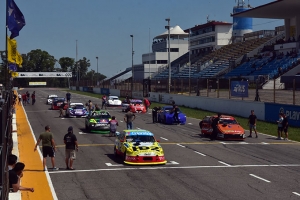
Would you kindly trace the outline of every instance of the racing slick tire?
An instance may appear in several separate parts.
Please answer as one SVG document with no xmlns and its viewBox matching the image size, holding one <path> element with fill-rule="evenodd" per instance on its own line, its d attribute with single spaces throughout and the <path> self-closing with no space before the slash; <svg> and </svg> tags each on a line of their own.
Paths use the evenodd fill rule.
<svg viewBox="0 0 300 200">
<path fill-rule="evenodd" d="M 88 134 L 90 132 L 90 128 L 85 124 L 85 129 Z"/>
<path fill-rule="evenodd" d="M 123 161 L 126 161 L 126 152 L 125 150 L 123 157 Z"/>
</svg>

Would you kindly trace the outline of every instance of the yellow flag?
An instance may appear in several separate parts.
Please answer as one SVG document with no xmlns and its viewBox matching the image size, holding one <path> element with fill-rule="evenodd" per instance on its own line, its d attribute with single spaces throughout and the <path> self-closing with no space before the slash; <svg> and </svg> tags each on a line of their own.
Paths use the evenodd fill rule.
<svg viewBox="0 0 300 200">
<path fill-rule="evenodd" d="M 10 39 L 9 37 L 7 38 L 7 42 L 8 50 L 7 48 L 8 54 L 8 61 L 12 63 L 16 63 L 17 65 L 21 66 L 23 62 L 22 56 L 20 54 L 17 50 L 17 41 L 14 39 Z"/>
<path fill-rule="evenodd" d="M 14 77 L 18 77 L 19 73 L 18 75 L 18 72 L 10 71 L 11 75 L 11 77 L 16 78 Z"/>
</svg>

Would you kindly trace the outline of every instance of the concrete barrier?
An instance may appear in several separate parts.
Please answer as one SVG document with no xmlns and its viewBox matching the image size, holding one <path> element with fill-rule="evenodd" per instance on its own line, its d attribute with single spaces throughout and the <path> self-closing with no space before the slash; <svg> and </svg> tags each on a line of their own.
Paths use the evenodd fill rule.
<svg viewBox="0 0 300 200">
<path fill-rule="evenodd" d="M 101 94 L 101 88 L 93 88 L 93 93 L 100 94 Z"/>
<path fill-rule="evenodd" d="M 188 96 L 172 94 L 150 92 L 150 98 L 149 96 L 150 101 L 162 103 L 169 104 L 173 101 L 180 106 L 184 106 L 192 108 L 196 108 L 212 112 L 228 114 L 239 116 L 243 117 L 248 118 L 251 110 L 254 110 L 257 118 L 261 120 L 265 120 L 265 104 L 262 102 L 253 102 L 237 100 L 204 97 L 194 96 Z"/>
</svg>

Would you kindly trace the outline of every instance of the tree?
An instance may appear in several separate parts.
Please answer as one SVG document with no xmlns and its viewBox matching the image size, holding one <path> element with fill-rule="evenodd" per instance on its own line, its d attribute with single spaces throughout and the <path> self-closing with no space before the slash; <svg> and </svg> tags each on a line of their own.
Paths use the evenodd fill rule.
<svg viewBox="0 0 300 200">
<path fill-rule="evenodd" d="M 73 58 L 65 57 L 63 57 L 59 59 L 58 63 L 59 63 L 61 67 L 61 71 L 64 72 L 68 72 L 72 71 L 72 69 L 74 66 L 75 62 Z"/>
<path fill-rule="evenodd" d="M 91 64 L 90 65 L 90 60 L 87 60 L 86 57 L 83 57 L 83 59 L 81 59 L 77 62 L 79 73 L 79 80 L 84 79 L 86 76 L 88 69 L 89 68 Z"/>
<path fill-rule="evenodd" d="M 24 71 L 31 72 L 52 72 L 54 69 L 55 63 L 57 60 L 47 52 L 40 49 L 35 49 L 37 50 L 33 50 L 26 55 L 22 55 L 23 59 L 23 67 L 18 71 L 21 71 L 26 72 Z"/>
</svg>

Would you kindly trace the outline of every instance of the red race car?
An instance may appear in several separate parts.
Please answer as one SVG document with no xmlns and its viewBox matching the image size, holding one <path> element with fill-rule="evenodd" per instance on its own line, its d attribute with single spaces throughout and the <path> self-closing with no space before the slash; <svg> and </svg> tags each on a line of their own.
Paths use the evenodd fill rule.
<svg viewBox="0 0 300 200">
<path fill-rule="evenodd" d="M 54 110 L 59 110 L 62 103 L 65 103 L 64 109 L 65 111 L 68 107 L 68 105 L 66 99 L 62 97 L 57 97 L 59 98 L 54 98 L 51 105 L 51 109 Z"/>
<path fill-rule="evenodd" d="M 234 117 L 231 116 L 221 115 L 220 120 L 218 126 L 218 131 L 217 138 L 223 140 L 244 140 L 245 138 L 245 131 L 241 125 L 236 121 Z M 205 137 L 209 137 L 212 134 L 213 130 L 212 126 L 211 126 L 213 119 L 217 117 L 218 116 L 207 116 L 203 118 L 203 119 L 199 124 L 201 131 L 201 135 Z"/>
<path fill-rule="evenodd" d="M 129 108 L 131 112 L 136 113 L 146 113 L 146 107 L 144 105 L 142 100 L 136 99 L 131 99 L 130 101 Z"/>
</svg>

